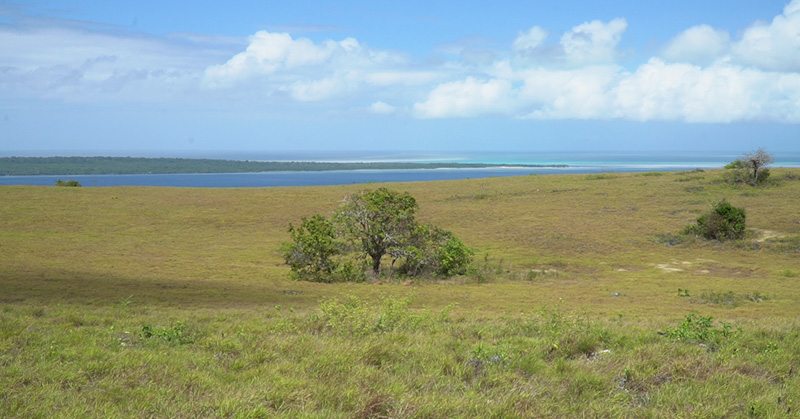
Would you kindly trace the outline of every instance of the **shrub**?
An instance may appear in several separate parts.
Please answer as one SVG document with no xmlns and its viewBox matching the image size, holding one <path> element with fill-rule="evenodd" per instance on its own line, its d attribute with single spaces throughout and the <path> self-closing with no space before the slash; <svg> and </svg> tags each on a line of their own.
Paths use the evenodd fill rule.
<svg viewBox="0 0 800 419">
<path fill-rule="evenodd" d="M 400 272 L 407 275 L 415 276 L 427 273 L 433 273 L 437 275 L 448 276 L 465 274 L 470 263 L 473 253 L 463 242 L 448 231 L 431 225 L 418 225 L 407 245 L 394 249 L 391 253 L 395 260 L 402 259 L 402 263 L 399 268 Z"/>
<path fill-rule="evenodd" d="M 723 199 L 712 206 L 711 211 L 699 217 L 694 225 L 687 226 L 685 233 L 698 235 L 710 240 L 717 240 L 722 241 L 732 239 L 740 239 L 744 237 L 746 225 L 745 223 L 746 217 L 745 210 L 741 208 L 735 207 Z"/>
<path fill-rule="evenodd" d="M 341 253 L 341 245 L 336 239 L 334 226 L 330 220 L 320 215 L 315 215 L 309 218 L 303 218 L 300 225 L 296 227 L 290 224 L 289 231 L 292 242 L 286 245 L 284 251 L 284 258 L 297 278 L 319 282 L 331 282 L 336 278 L 332 274 L 337 268 L 337 264 L 333 257 Z M 349 271 L 350 267 L 344 268 Z"/>
<path fill-rule="evenodd" d="M 65 187 L 80 187 L 81 185 L 78 181 L 74 180 L 67 180 L 65 181 L 58 179 L 55 184 L 56 186 Z"/>
</svg>

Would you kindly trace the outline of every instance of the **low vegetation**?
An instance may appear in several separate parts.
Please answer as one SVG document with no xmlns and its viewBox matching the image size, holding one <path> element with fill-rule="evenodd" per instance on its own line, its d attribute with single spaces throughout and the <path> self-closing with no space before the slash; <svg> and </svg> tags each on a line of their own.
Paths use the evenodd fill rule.
<svg viewBox="0 0 800 419">
<path fill-rule="evenodd" d="M 417 203 L 416 218 L 451 232 L 473 248 L 475 261 L 465 275 L 427 280 L 380 278 L 369 282 L 323 283 L 293 280 L 279 245 L 293 239 L 286 225 L 319 214 L 336 214 L 343 196 L 360 193 L 362 186 L 244 189 L 98 188 L 0 187 L 0 362 L 0 417 L 142 417 L 793 417 L 800 410 L 800 225 L 796 216 L 800 182 L 779 182 L 762 189 L 719 183 L 722 170 L 659 175 L 617 174 L 606 180 L 574 176 L 537 176 L 389 185 L 412 195 Z M 747 211 L 747 235 L 723 242 L 690 236 L 656 238 L 659 232 L 676 232 L 708 210 L 721 196 Z M 776 168 L 771 175 L 781 179 L 800 175 L 800 170 Z M 392 255 L 386 252 L 381 269 L 390 272 Z M 329 255 L 336 262 L 350 252 Z"/>
<path fill-rule="evenodd" d="M 80 187 L 81 185 L 78 181 L 74 180 L 60 180 L 60 179 L 56 181 L 55 186 L 64 187 Z"/>
</svg>

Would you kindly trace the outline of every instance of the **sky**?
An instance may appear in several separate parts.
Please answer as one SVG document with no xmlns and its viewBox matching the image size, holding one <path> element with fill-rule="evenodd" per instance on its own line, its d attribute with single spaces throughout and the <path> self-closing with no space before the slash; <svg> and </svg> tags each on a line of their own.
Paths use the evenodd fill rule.
<svg viewBox="0 0 800 419">
<path fill-rule="evenodd" d="M 800 151 L 800 0 L 608 1 L 402 1 L 275 2 L 271 1 L 0 1 L 0 154 L 141 153 L 166 155 L 198 151 L 330 151 L 355 150 L 456 151 L 670 151 L 746 151 L 760 146 L 772 151 Z"/>
</svg>

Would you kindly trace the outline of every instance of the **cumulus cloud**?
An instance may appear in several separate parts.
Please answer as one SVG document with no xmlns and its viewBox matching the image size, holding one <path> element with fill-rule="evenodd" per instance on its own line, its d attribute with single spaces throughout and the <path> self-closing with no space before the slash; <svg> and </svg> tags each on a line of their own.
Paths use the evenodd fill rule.
<svg viewBox="0 0 800 419">
<path fill-rule="evenodd" d="M 513 48 L 515 51 L 522 52 L 532 51 L 541 46 L 547 37 L 547 32 L 539 26 L 533 26 L 528 30 L 519 34 L 513 43 Z"/>
<path fill-rule="evenodd" d="M 512 87 L 510 81 L 497 79 L 482 80 L 469 77 L 464 80 L 440 84 L 432 90 L 425 101 L 415 104 L 414 109 L 415 114 L 423 118 L 462 117 L 474 116 L 484 114 L 501 113 L 511 109 L 511 99 Z"/>
<path fill-rule="evenodd" d="M 743 29 L 738 37 L 707 25 L 694 26 L 676 35 L 656 57 L 650 57 L 637 64 L 618 64 L 618 46 L 629 23 L 623 18 L 581 23 L 549 41 L 547 30 L 537 25 L 520 32 L 504 49 L 488 43 L 460 50 L 443 61 L 415 62 L 402 54 L 376 49 L 354 38 L 314 40 L 280 32 L 260 31 L 243 40 L 190 35 L 156 37 L 125 33 L 106 33 L 73 27 L 0 27 L 0 96 L 9 102 L 19 97 L 104 102 L 119 100 L 183 100 L 198 103 L 230 98 L 238 103 L 274 105 L 271 109 L 283 109 L 290 103 L 300 109 L 309 102 L 334 104 L 377 114 L 390 114 L 410 108 L 410 115 L 420 118 L 450 118 L 488 115 L 542 119 L 594 119 L 665 120 L 721 123 L 746 120 L 761 120 L 800 123 L 800 0 L 792 0 L 772 21 L 755 23 Z M 467 50 L 481 54 L 470 58 Z"/>
<path fill-rule="evenodd" d="M 637 120 L 682 120 L 690 122 L 729 122 L 737 120 L 774 120 L 800 123 L 800 74 L 788 73 L 773 73 L 724 64 L 702 67 L 689 64 L 669 64 L 657 59 L 652 59 L 632 74 L 626 75 L 610 93 L 614 101 L 614 116 Z"/>
<path fill-rule="evenodd" d="M 658 59 L 652 59 L 632 72 L 616 66 L 604 66 L 565 70 L 542 68 L 516 70 L 509 80 L 497 79 L 491 81 L 493 86 L 503 86 L 502 89 L 487 89 L 488 81 L 482 84 L 471 78 L 462 81 L 443 84 L 433 90 L 427 99 L 414 107 L 419 116 L 430 118 L 453 117 L 467 117 L 498 112 L 514 117 L 541 119 L 583 119 L 674 120 L 690 122 L 722 123 L 740 120 L 769 120 L 796 123 L 800 122 L 800 74 L 768 72 L 723 63 L 705 67 L 682 63 L 667 63 Z M 514 80 L 522 81 L 520 87 L 512 88 Z M 491 95 L 481 92 L 479 87 L 491 91 Z"/>
<path fill-rule="evenodd" d="M 250 37 L 249 43 L 245 51 L 238 53 L 223 64 L 211 66 L 205 70 L 206 81 L 211 85 L 226 84 L 253 76 L 264 75 L 269 75 L 282 70 L 291 70 L 323 64 L 338 56 L 357 56 L 362 54 L 362 47 L 356 39 L 349 38 L 339 41 L 328 40 L 318 44 L 306 38 L 293 39 L 288 33 L 272 33 L 265 31 L 260 31 Z"/>
<path fill-rule="evenodd" d="M 754 120 L 800 123 L 800 0 L 793 0 L 769 23 L 757 23 L 746 29 L 740 40 L 732 41 L 726 32 L 704 25 L 689 28 L 672 39 L 661 54 L 631 69 L 615 63 L 616 48 L 628 23 L 622 18 L 607 22 L 593 21 L 576 26 L 561 36 L 562 57 L 551 57 L 551 62 L 499 61 L 487 69 L 434 87 L 426 98 L 415 104 L 416 115 L 424 118 L 469 117 L 497 113 L 517 118 L 554 119 L 623 119 L 643 121 L 659 120 L 712 123 Z M 519 50 L 524 40 L 528 33 L 522 33 L 515 39 L 513 50 Z M 532 36 L 531 46 L 540 48 L 544 38 Z M 504 87 L 492 89 L 489 98 L 480 88 L 488 90 L 488 85 Z M 480 83 L 481 75 L 491 78 Z"/>
<path fill-rule="evenodd" d="M 697 25 L 686 30 L 677 36 L 669 43 L 662 56 L 670 61 L 700 64 L 709 64 L 727 53 L 730 40 L 727 32 L 715 29 L 708 25 Z"/>
<path fill-rule="evenodd" d="M 596 20 L 576 26 L 562 36 L 560 42 L 568 61 L 579 64 L 605 62 L 613 61 L 615 56 L 615 49 L 627 27 L 627 20 L 620 18 L 605 22 Z"/>
<path fill-rule="evenodd" d="M 790 71 L 800 71 L 800 0 L 792 0 L 784 9 L 782 14 L 777 16 L 769 23 L 758 23 L 748 28 L 738 42 L 733 45 L 733 56 L 740 62 L 769 70 Z"/>
</svg>

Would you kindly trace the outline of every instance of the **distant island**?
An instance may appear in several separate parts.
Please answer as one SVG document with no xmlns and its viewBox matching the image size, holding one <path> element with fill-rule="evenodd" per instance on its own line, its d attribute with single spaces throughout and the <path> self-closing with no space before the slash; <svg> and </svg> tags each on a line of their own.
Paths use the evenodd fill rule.
<svg viewBox="0 0 800 419">
<path fill-rule="evenodd" d="M 0 176 L 53 175 L 152 174 L 207 173 L 244 173 L 290 171 L 376 170 L 463 168 L 490 168 L 495 167 L 548 168 L 569 167 L 562 164 L 537 165 L 527 164 L 439 163 L 404 162 L 325 162 L 303 161 L 260 161 L 208 159 L 118 157 L 1 157 L 0 162 Z"/>
</svg>

